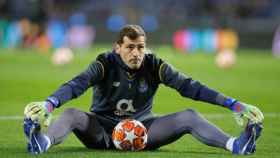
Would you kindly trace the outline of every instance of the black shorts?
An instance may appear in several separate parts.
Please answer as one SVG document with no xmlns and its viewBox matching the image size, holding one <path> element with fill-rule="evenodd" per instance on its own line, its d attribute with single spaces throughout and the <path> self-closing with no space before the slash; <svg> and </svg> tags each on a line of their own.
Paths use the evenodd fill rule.
<svg viewBox="0 0 280 158">
<path fill-rule="evenodd" d="M 94 113 L 86 113 L 90 119 L 89 126 L 88 124 L 88 129 L 85 131 L 79 131 L 74 129 L 73 131 L 74 133 L 79 139 L 87 148 L 98 149 L 114 149 L 115 147 L 112 141 L 112 132 L 117 123 Z M 156 118 L 149 118 L 149 119 L 142 121 L 143 125 L 148 129 L 154 120 Z"/>
</svg>

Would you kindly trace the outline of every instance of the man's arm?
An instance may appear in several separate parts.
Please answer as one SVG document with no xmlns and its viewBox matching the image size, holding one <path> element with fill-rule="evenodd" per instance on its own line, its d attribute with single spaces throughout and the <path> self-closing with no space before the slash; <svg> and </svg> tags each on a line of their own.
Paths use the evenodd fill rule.
<svg viewBox="0 0 280 158">
<path fill-rule="evenodd" d="M 212 89 L 211 89 L 197 81 L 177 71 L 171 66 L 166 63 L 163 62 L 160 66 L 159 71 L 159 75 L 160 81 L 164 84 L 177 90 L 182 96 L 210 103 L 217 105 L 220 105 L 229 109 L 234 113 L 236 117 L 235 117 L 239 125 L 242 125 L 243 123 L 242 117 L 244 116 L 252 121 L 257 123 L 262 121 L 264 117 L 262 113 L 257 107 L 244 103 L 237 101 L 237 100 L 224 95 Z"/>
<path fill-rule="evenodd" d="M 89 65 L 89 67 L 83 72 L 64 84 L 56 91 L 49 97 L 45 101 L 37 102 L 32 102 L 30 103 L 25 107 L 24 114 L 26 118 L 29 118 L 34 121 L 39 121 L 39 122 L 43 121 L 46 126 L 48 126 L 50 122 L 51 117 L 51 113 L 55 107 L 56 108 L 57 108 L 66 102 L 81 95 L 82 94 L 91 86 L 95 84 L 101 80 L 104 76 L 104 67 L 102 63 L 100 61 L 96 60 L 96 61 Z"/>
<path fill-rule="evenodd" d="M 74 98 L 76 98 L 83 94 L 87 89 L 101 80 L 104 76 L 104 68 L 103 64 L 99 61 L 96 61 L 89 65 L 89 66 L 86 70 L 75 77 L 71 80 L 62 85 L 61 87 L 50 96 L 46 100 L 51 103 L 54 107 L 58 107 L 70 100 Z"/>
<path fill-rule="evenodd" d="M 162 63 L 159 70 L 159 74 L 161 82 L 166 85 L 177 90 L 182 96 L 190 98 L 196 100 L 198 100 L 218 105 L 220 105 L 224 106 L 224 104 L 229 97 L 227 97 L 220 93 L 214 90 L 209 88 L 198 81 L 192 79 L 192 78 L 181 73 L 176 70 L 170 65 L 166 63 Z"/>
</svg>

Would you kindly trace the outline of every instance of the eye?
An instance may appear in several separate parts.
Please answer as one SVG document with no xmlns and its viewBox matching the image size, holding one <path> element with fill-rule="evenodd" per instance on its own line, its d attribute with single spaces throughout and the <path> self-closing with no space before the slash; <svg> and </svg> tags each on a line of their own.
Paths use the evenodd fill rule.
<svg viewBox="0 0 280 158">
<path fill-rule="evenodd" d="M 138 49 L 141 50 L 145 48 L 145 46 L 143 45 L 138 45 Z"/>
<path fill-rule="evenodd" d="M 126 47 L 132 50 L 135 48 L 135 47 L 136 46 L 131 44 Z"/>
</svg>

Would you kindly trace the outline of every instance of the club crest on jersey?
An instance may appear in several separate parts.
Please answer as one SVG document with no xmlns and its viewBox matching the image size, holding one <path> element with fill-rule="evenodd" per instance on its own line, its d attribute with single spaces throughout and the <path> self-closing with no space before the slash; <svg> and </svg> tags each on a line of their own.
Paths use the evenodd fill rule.
<svg viewBox="0 0 280 158">
<path fill-rule="evenodd" d="M 139 92 L 143 93 L 147 91 L 148 87 L 148 86 L 147 82 L 143 79 L 141 79 L 139 85 L 138 89 L 139 91 Z"/>
</svg>

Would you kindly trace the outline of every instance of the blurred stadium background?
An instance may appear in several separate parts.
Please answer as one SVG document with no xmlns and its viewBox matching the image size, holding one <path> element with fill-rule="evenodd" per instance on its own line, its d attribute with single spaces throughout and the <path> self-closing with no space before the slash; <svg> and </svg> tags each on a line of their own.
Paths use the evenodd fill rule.
<svg viewBox="0 0 280 158">
<path fill-rule="evenodd" d="M 280 11 L 279 10 L 280 4 L 278 0 L 252 0 L 248 1 L 236 0 L 178 0 L 174 1 L 170 0 L 156 0 L 152 1 L 146 0 L 139 1 L 135 0 L 104 0 L 102 1 L 90 0 L 0 0 L 0 31 L 1 47 L 28 47 L 35 46 L 45 49 L 45 47 L 60 47 L 64 45 L 68 45 L 74 47 L 83 47 L 98 43 L 105 43 L 113 41 L 115 34 L 123 25 L 132 23 L 141 25 L 149 34 L 149 42 L 152 44 L 172 44 L 174 33 L 180 31 L 188 31 L 191 35 L 190 40 L 203 40 L 204 37 L 212 36 L 212 32 L 225 30 L 232 31 L 240 40 L 240 47 L 253 48 L 271 48 L 273 39 L 279 24 Z M 195 43 L 190 47 L 198 48 L 201 43 Z"/>
<path fill-rule="evenodd" d="M 54 91 L 59 85 L 68 80 L 81 71 L 94 59 L 97 54 L 112 49 L 113 43 L 120 28 L 126 24 L 139 24 L 146 30 L 148 38 L 148 47 L 156 54 L 172 64 L 181 71 L 219 91 L 243 101 L 253 104 L 258 105 L 265 115 L 265 128 L 263 136 L 258 143 L 257 154 L 251 157 L 278 157 L 280 139 L 278 130 L 280 118 L 279 98 L 280 78 L 280 0 L 140 0 L 0 0 L 0 128 L 0 151 L 1 157 L 31 157 L 25 150 L 26 141 L 22 131 L 22 116 L 24 106 L 29 102 L 42 100 Z M 147 152 L 128 153 L 113 151 L 87 150 L 72 136 L 63 144 L 55 147 L 41 157 L 176 157 L 231 157 L 231 153 L 203 145 L 199 143 L 189 136 L 185 136 L 180 141 L 164 147 L 157 151 Z M 174 91 L 162 86 L 155 99 L 154 113 L 165 114 L 192 107 L 203 113 L 206 117 L 226 131 L 234 135 L 238 135 L 242 128 L 237 126 L 232 117 L 230 111 L 207 104 L 184 99 Z M 55 115 L 59 115 L 64 109 L 71 106 L 87 111 L 89 107 L 91 91 L 89 91 L 79 99 L 71 101 L 61 108 L 55 111 Z"/>
</svg>

